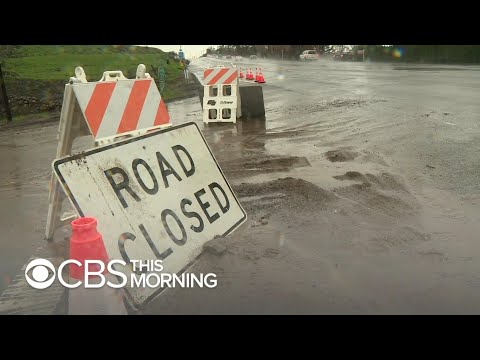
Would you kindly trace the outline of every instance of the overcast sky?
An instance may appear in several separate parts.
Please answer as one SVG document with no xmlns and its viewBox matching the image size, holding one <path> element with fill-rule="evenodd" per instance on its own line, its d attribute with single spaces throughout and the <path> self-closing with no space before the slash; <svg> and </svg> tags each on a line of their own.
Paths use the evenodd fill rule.
<svg viewBox="0 0 480 360">
<path fill-rule="evenodd" d="M 197 57 L 203 54 L 207 48 L 211 46 L 215 46 L 216 48 L 216 45 L 181 45 L 186 57 L 189 58 L 193 56 L 197 56 Z M 180 45 L 146 45 L 147 46 L 152 47 L 156 47 L 166 52 L 173 51 L 178 52 L 180 47 Z"/>
</svg>

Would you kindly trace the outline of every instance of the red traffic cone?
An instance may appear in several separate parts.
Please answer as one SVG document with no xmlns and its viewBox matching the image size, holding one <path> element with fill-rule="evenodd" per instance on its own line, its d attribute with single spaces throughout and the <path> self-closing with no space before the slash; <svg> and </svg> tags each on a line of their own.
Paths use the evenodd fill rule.
<svg viewBox="0 0 480 360">
<path fill-rule="evenodd" d="M 239 78 L 242 79 L 244 78 L 244 75 L 241 68 L 240 67 Z"/>
<path fill-rule="evenodd" d="M 249 72 L 248 75 L 247 80 L 253 80 L 254 78 L 253 79 L 253 74 L 251 68 L 249 68 Z"/>
<path fill-rule="evenodd" d="M 96 219 L 87 217 L 75 219 L 71 224 L 72 230 L 72 235 L 70 241 L 70 258 L 78 261 L 84 265 L 85 260 L 98 260 L 103 262 L 106 268 L 108 261 L 108 257 L 101 234 L 96 230 L 97 223 Z M 85 270 L 84 266 L 80 267 L 70 263 L 70 277 L 77 279 L 83 280 Z"/>
<path fill-rule="evenodd" d="M 90 217 L 77 218 L 71 223 L 72 231 L 72 235 L 70 241 L 70 260 L 75 260 L 80 262 L 81 266 L 70 263 L 70 285 L 82 282 L 80 285 L 74 288 L 69 288 L 69 296 L 68 313 L 72 315 L 86 315 L 90 314 L 95 315 L 128 315 L 123 301 L 123 297 L 119 290 L 112 288 L 107 285 L 107 280 L 116 284 L 116 279 L 110 274 L 106 273 L 108 262 L 108 257 L 103 240 L 102 236 L 97 230 L 97 219 Z M 86 260 L 95 260 L 104 264 L 102 275 L 95 276 L 93 275 L 85 280 Z M 89 272 L 95 272 L 101 270 L 101 264 L 89 264 Z M 100 288 L 101 276 L 105 278 L 105 283 Z M 97 284 L 97 287 L 86 287 L 86 280 L 91 285 Z"/>
<path fill-rule="evenodd" d="M 257 82 L 260 83 L 265 83 L 265 81 L 263 73 L 261 69 L 260 67 L 260 69 L 259 76 Z"/>
<path fill-rule="evenodd" d="M 257 67 L 256 69 L 255 78 L 255 82 L 258 82 L 259 76 L 259 72 Z"/>
</svg>

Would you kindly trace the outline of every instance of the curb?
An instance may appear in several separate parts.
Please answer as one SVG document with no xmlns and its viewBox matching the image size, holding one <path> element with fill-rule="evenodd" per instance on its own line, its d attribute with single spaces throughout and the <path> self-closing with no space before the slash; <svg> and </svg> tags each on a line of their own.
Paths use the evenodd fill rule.
<svg viewBox="0 0 480 360">
<path fill-rule="evenodd" d="M 29 121 L 25 121 L 17 123 L 6 124 L 0 125 L 0 132 L 5 131 L 12 129 L 24 128 L 26 127 L 44 124 L 47 124 L 59 121 L 60 113 L 56 114 L 58 115 L 52 115 L 45 119 L 33 120 Z"/>
</svg>

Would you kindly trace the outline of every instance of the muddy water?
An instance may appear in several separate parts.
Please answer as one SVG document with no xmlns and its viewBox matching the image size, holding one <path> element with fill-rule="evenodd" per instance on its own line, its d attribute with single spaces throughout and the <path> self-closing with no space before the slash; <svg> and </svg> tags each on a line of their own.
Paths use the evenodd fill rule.
<svg viewBox="0 0 480 360">
<path fill-rule="evenodd" d="M 206 253 L 192 271 L 215 271 L 220 277 L 219 286 L 214 290 L 171 289 L 147 310 L 157 313 L 480 313 L 480 247 L 477 234 L 480 230 L 480 171 L 479 167 L 480 128 L 477 121 L 480 110 L 476 100 L 480 94 L 480 73 L 476 67 L 429 67 L 325 63 L 315 64 L 289 64 L 263 63 L 268 85 L 263 87 L 267 113 L 266 119 L 248 119 L 235 124 L 204 127 L 204 133 L 220 163 L 249 214 L 249 222 L 231 237 L 226 255 L 218 257 Z M 201 120 L 199 112 L 188 119 Z"/>
<path fill-rule="evenodd" d="M 57 142 L 57 124 L 42 124 L 29 127 L 12 129 L 7 131 L 0 132 L 0 247 L 0 293 L 8 286 L 19 272 L 21 268 L 37 249 L 46 245 L 44 238 L 48 204 L 49 185 L 52 172 L 51 164 L 56 154 Z M 74 143 L 74 151 L 91 147 L 93 140 L 88 137 L 81 137 Z M 63 239 L 64 232 L 58 230 L 56 238 Z M 64 210 L 71 209 L 66 200 Z"/>
</svg>

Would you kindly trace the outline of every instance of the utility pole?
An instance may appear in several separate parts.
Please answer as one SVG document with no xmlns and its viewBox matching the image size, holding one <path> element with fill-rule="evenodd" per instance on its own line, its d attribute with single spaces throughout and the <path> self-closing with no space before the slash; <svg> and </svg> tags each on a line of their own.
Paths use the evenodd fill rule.
<svg viewBox="0 0 480 360">
<path fill-rule="evenodd" d="M 7 94 L 6 89 L 2 68 L 2 62 L 0 62 L 0 90 L 2 94 L 4 105 L 5 103 L 5 109 L 7 117 L 7 122 L 11 122 L 12 120 L 12 116 L 10 108 L 10 106 Z"/>
</svg>

